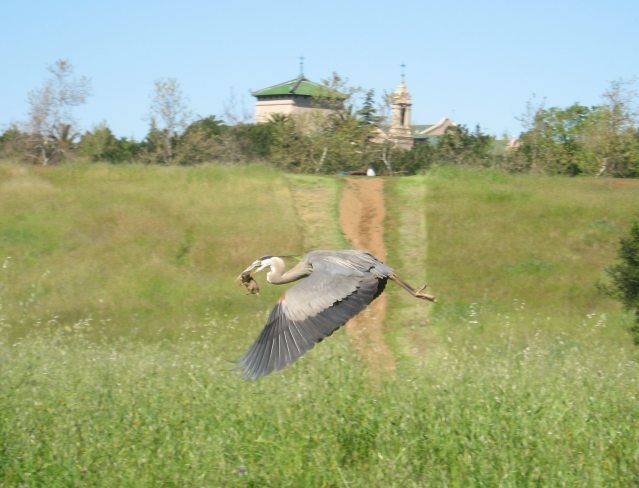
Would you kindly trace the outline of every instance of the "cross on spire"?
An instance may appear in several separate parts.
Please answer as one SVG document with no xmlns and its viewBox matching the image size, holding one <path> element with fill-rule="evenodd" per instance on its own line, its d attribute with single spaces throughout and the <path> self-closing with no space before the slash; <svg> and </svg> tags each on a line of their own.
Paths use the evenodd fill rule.
<svg viewBox="0 0 639 488">
<path fill-rule="evenodd" d="M 405 79 L 405 69 L 406 65 L 403 63 L 400 65 L 401 69 L 401 76 L 403 82 Z"/>
<path fill-rule="evenodd" d="M 304 56 L 300 56 L 299 61 L 300 59 L 300 75 L 298 76 L 303 77 L 304 75 Z"/>
</svg>

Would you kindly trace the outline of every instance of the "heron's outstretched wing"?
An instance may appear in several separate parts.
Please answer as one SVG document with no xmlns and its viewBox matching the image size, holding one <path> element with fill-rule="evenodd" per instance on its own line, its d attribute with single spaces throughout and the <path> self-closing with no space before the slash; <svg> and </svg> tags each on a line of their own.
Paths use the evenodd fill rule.
<svg viewBox="0 0 639 488">
<path fill-rule="evenodd" d="M 363 309 L 384 290 L 387 278 L 363 266 L 341 265 L 333 260 L 318 259 L 312 263 L 313 273 L 284 294 L 272 311 L 266 325 L 251 348 L 238 361 L 238 367 L 246 378 L 255 379 L 280 369 L 294 361 L 336 330 Z"/>
</svg>

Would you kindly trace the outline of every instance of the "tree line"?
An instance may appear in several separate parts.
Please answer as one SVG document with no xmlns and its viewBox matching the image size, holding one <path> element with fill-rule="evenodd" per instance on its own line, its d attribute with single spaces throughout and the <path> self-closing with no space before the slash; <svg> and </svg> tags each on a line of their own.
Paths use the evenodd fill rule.
<svg viewBox="0 0 639 488">
<path fill-rule="evenodd" d="M 329 116 L 317 116 L 309 120 L 275 114 L 268 123 L 252 124 L 232 114 L 232 106 L 223 118 L 213 115 L 202 117 L 193 115 L 188 108 L 178 81 L 170 77 L 155 81 L 149 112 L 149 131 L 141 141 L 114 135 L 105 121 L 82 133 L 73 116 L 73 109 L 87 101 L 91 94 L 90 79 L 73 77 L 73 68 L 67 60 L 59 60 L 48 68 L 49 76 L 42 85 L 28 94 L 29 113 L 27 122 L 12 125 L 0 135 L 0 158 L 45 165 L 82 158 L 97 162 L 190 165 L 205 163 L 234 164 L 262 161 L 287 171 L 328 174 L 372 166 L 382 174 L 413 174 L 441 165 L 493 168 L 519 173 L 639 177 L 639 131 L 636 108 L 636 96 L 631 83 L 615 80 L 603 94 L 601 104 L 589 107 L 576 103 L 568 107 L 546 107 L 544 103 L 530 103 L 522 120 L 524 131 L 517 139 L 500 138 L 487 134 L 478 125 L 472 130 L 462 125 L 449 127 L 444 135 L 414 145 L 410 150 L 398 150 L 388 137 L 390 98 L 387 93 L 376 103 L 374 91 L 351 86 L 337 74 L 324 82 L 328 93 L 343 93 L 346 99 L 319 101 L 323 105 L 334 102 L 334 109 Z"/>
</svg>

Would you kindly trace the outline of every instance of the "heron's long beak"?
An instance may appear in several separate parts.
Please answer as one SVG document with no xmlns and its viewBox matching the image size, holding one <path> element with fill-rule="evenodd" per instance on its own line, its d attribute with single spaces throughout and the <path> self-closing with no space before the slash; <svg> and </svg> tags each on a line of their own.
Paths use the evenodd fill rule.
<svg viewBox="0 0 639 488">
<path fill-rule="evenodd" d="M 259 268 L 261 264 L 262 263 L 256 262 L 254 262 L 242 272 L 242 274 L 247 273 Z"/>
<path fill-rule="evenodd" d="M 261 261 L 257 260 L 259 261 L 255 261 L 242 272 L 236 279 L 237 280 L 241 280 L 243 275 L 250 273 L 255 270 L 260 268 L 262 264 Z"/>
</svg>

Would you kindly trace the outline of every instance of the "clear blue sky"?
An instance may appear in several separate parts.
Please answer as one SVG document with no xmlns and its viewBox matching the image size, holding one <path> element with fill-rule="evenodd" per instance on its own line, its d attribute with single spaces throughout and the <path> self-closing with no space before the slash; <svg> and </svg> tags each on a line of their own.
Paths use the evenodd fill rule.
<svg viewBox="0 0 639 488">
<path fill-rule="evenodd" d="M 250 92 L 297 76 L 300 56 L 305 56 L 305 76 L 318 82 L 335 71 L 348 78 L 351 84 L 374 89 L 378 95 L 394 89 L 400 81 L 400 64 L 406 63 L 406 81 L 413 98 L 413 123 L 431 123 L 446 115 L 472 128 L 478 122 L 487 132 L 498 135 L 506 130 L 515 136 L 521 128 L 516 118 L 525 111 L 526 103 L 534 94 L 551 106 L 566 106 L 576 101 L 589 105 L 596 104 L 612 79 L 636 79 L 639 75 L 639 0 L 581 1 L 405 1 L 344 1 L 293 2 L 288 0 L 231 2 L 185 0 L 179 1 L 5 0 L 0 8 L 2 65 L 0 80 L 0 131 L 11 123 L 26 119 L 28 91 L 40 86 L 47 76 L 46 67 L 61 58 L 70 60 L 77 74 L 92 78 L 93 96 L 75 113 L 83 130 L 105 120 L 117 135 L 143 139 L 148 129 L 147 115 L 154 81 L 167 76 L 178 79 L 190 109 L 196 114 L 221 116 L 233 93 L 251 114 L 254 102 Z"/>
</svg>

